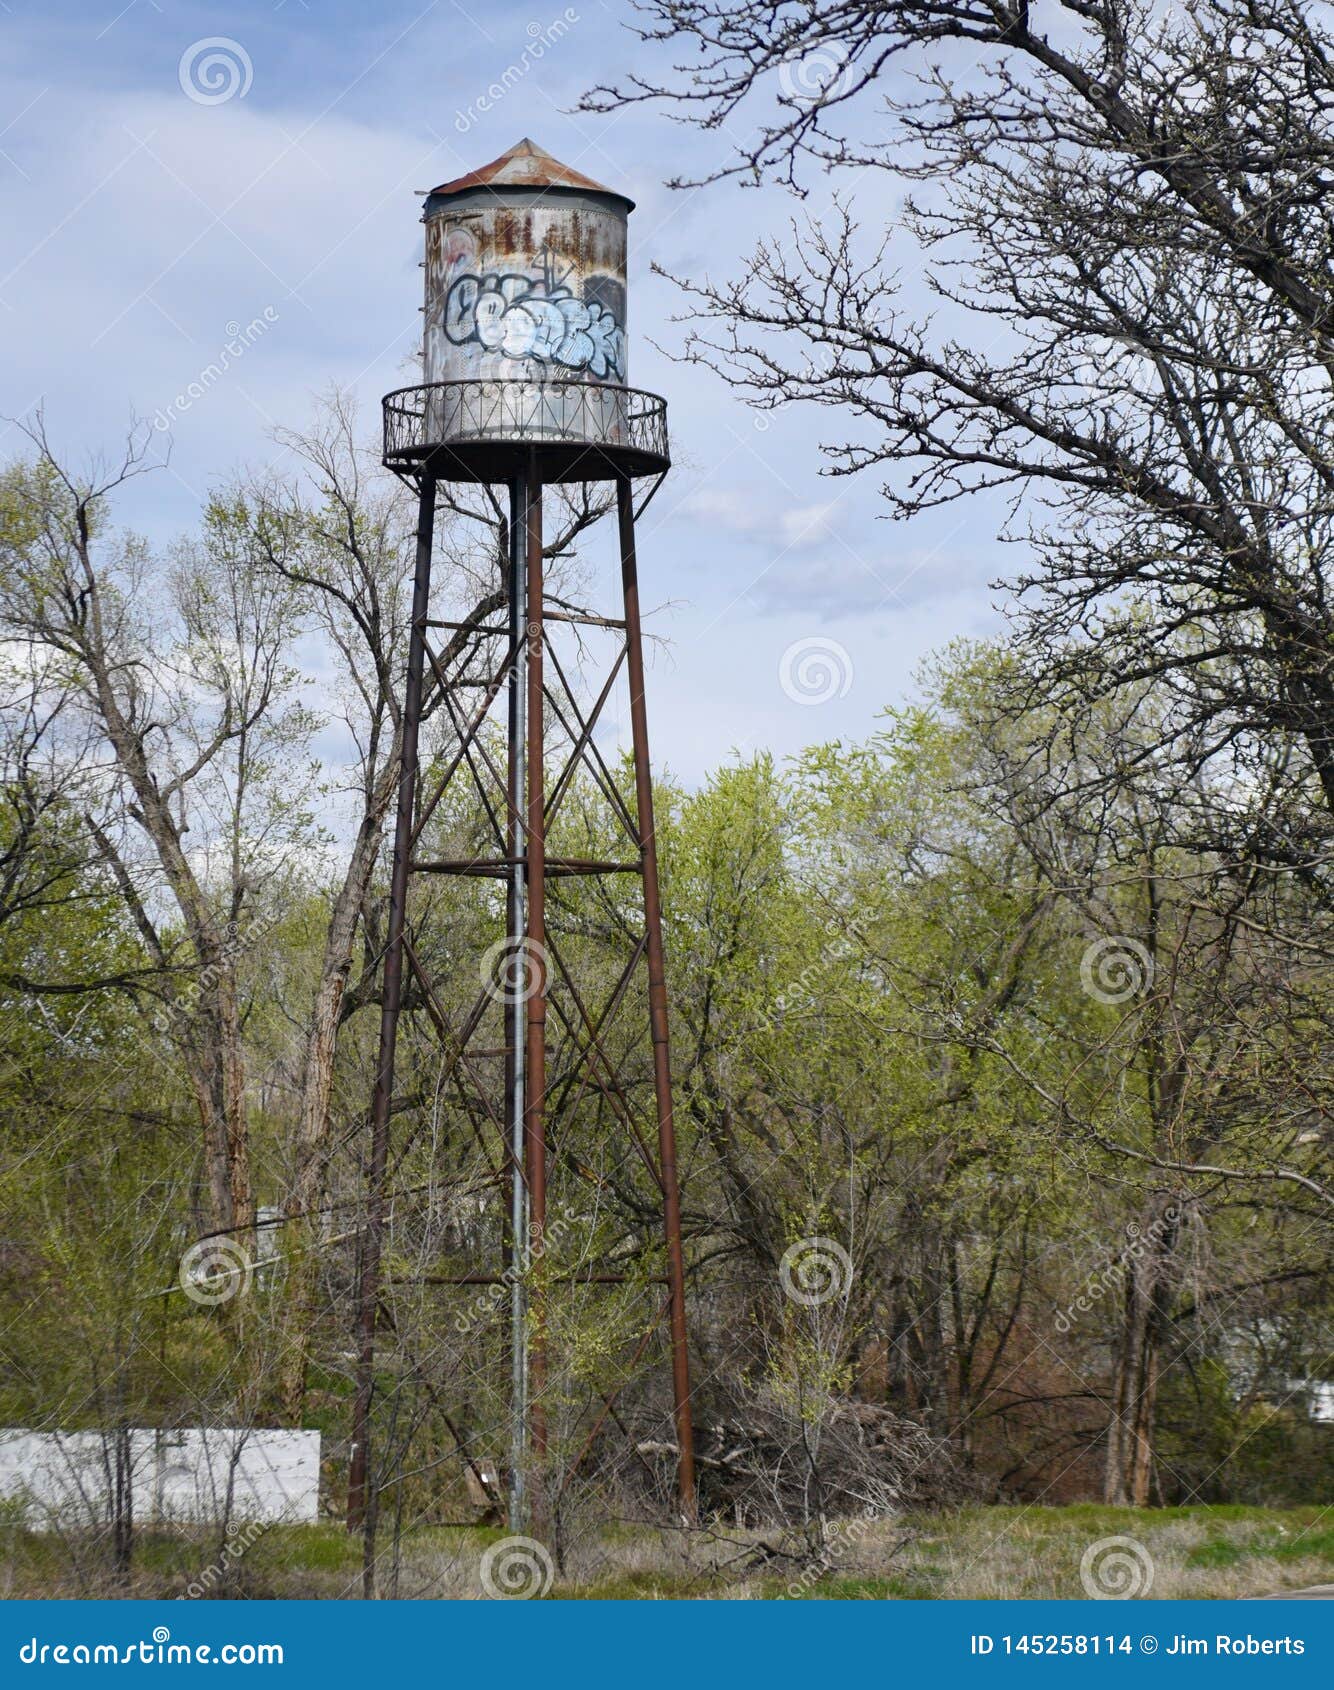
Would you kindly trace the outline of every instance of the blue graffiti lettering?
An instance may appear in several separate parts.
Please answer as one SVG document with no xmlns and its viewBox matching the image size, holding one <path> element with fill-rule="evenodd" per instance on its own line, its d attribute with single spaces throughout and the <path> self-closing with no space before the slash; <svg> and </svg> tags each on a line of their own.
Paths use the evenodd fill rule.
<svg viewBox="0 0 1334 1690">
<path fill-rule="evenodd" d="M 625 335 L 615 316 L 597 301 L 578 300 L 562 283 L 550 283 L 515 272 L 495 272 L 479 275 L 470 272 L 457 276 L 447 292 L 444 315 L 444 333 L 454 345 L 475 342 L 502 356 L 515 359 L 532 359 L 574 370 L 585 370 L 598 379 L 623 379 Z"/>
</svg>

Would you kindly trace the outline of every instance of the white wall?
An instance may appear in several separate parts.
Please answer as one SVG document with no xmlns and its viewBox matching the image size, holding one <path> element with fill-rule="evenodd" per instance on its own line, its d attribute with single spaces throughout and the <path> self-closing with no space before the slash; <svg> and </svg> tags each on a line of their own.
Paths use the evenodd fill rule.
<svg viewBox="0 0 1334 1690">
<path fill-rule="evenodd" d="M 233 1430 L 219 1429 L 133 1430 L 128 1435 L 128 1452 L 134 1515 L 136 1522 L 175 1521 L 217 1522 L 225 1519 L 312 1522 L 318 1518 L 320 1433 L 312 1430 Z M 40 1530 L 44 1523 L 69 1528 L 108 1522 L 114 1512 L 115 1436 L 98 1432 L 44 1433 L 4 1428 L 0 1433 L 0 1501 L 20 1502 L 28 1525 Z"/>
</svg>

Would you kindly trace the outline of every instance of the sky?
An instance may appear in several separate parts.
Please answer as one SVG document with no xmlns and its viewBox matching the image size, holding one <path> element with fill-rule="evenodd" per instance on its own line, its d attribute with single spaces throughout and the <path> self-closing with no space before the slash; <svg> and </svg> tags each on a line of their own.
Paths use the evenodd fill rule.
<svg viewBox="0 0 1334 1690">
<path fill-rule="evenodd" d="M 674 192 L 663 179 L 718 163 L 723 143 L 642 105 L 595 117 L 574 113 L 582 91 L 643 67 L 652 56 L 629 31 L 629 0 L 381 0 L 372 4 L 333 0 L 0 0 L 0 172 L 5 205 L 0 268 L 0 449 L 7 458 L 24 446 L 14 421 L 42 403 L 53 443 L 75 463 L 115 452 L 131 416 L 161 419 L 155 445 L 171 442 L 167 466 L 124 490 L 116 516 L 160 545 L 192 527 L 208 490 L 237 469 L 278 460 L 272 429 L 308 422 L 316 396 L 335 384 L 354 393 L 369 434 L 383 393 L 413 380 L 421 294 L 420 192 L 492 159 L 524 136 L 638 203 L 630 223 L 629 381 L 668 397 L 674 465 L 638 536 L 642 594 L 654 636 L 648 698 L 655 763 L 692 784 L 731 755 L 768 747 L 781 758 L 819 740 L 864 738 L 885 708 L 906 699 L 921 659 L 955 637 L 982 637 L 1000 626 L 993 580 L 1016 564 L 995 538 L 996 512 L 982 503 L 947 508 L 907 524 L 889 522 L 876 477 L 822 477 L 821 439 L 843 431 L 829 413 L 797 406 L 757 415 L 713 372 L 679 362 L 681 297 L 651 266 L 690 278 L 732 276 L 756 241 L 829 202 L 832 182 L 817 177 L 803 206 L 781 191 L 724 185 Z M 864 179 L 840 184 L 869 228 L 893 222 L 892 183 Z M 178 401 L 239 329 L 251 325 L 244 350 L 199 400 Z M 615 586 L 610 552 L 593 547 L 591 596 L 610 609 Z M 906 294 L 914 298 L 913 254 L 904 253 Z"/>
</svg>

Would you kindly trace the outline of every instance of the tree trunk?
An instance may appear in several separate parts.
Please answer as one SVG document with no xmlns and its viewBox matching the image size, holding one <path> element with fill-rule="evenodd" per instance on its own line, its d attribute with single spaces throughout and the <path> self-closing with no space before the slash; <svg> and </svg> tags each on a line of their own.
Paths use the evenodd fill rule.
<svg viewBox="0 0 1334 1690">
<path fill-rule="evenodd" d="M 329 1118 L 340 1008 L 347 977 L 347 968 L 323 975 L 318 988 L 306 1056 L 296 1162 L 284 1210 L 283 1249 L 286 1261 L 283 1337 L 277 1384 L 279 1412 L 288 1425 L 302 1425 L 312 1334 L 317 1314 L 321 1214 L 325 1200 Z"/>
<path fill-rule="evenodd" d="M 249 1232 L 254 1221 L 249 1165 L 244 1056 L 232 940 L 234 930 L 220 925 L 182 845 L 184 827 L 173 815 L 149 763 L 143 737 L 126 716 L 113 684 L 114 667 L 104 641 L 95 573 L 85 548 L 83 553 L 91 595 L 93 635 L 82 651 L 92 684 L 91 691 L 119 765 L 135 796 L 130 812 L 151 841 L 195 951 L 200 977 L 187 1052 L 190 1081 L 200 1108 L 213 1229 Z M 144 922 L 148 918 L 126 877 L 121 876 L 122 891 Z"/>
<path fill-rule="evenodd" d="M 243 1247 L 255 1221 L 249 1157 L 244 1055 L 240 1012 L 232 960 L 220 949 L 211 951 L 203 969 L 204 979 L 212 981 L 192 1016 L 181 1046 L 202 1126 L 206 1180 L 209 1197 L 208 1229 L 232 1234 Z"/>
<path fill-rule="evenodd" d="M 1153 1481 L 1157 1399 L 1160 1379 L 1162 1343 L 1166 1329 L 1177 1227 L 1176 1210 L 1169 1204 L 1155 1202 L 1146 1207 L 1144 1223 L 1124 1255 L 1125 1302 L 1113 1384 L 1111 1416 L 1109 1420 L 1103 1498 L 1109 1505 L 1147 1507 Z"/>
<path fill-rule="evenodd" d="M 344 880 L 332 907 L 307 1045 L 294 1167 L 284 1207 L 285 1301 L 282 1348 L 277 1381 L 278 1409 L 288 1425 L 299 1426 L 303 1419 L 313 1328 L 316 1321 L 322 1214 L 326 1199 L 334 1068 L 342 1004 L 351 967 L 356 928 L 373 873 L 388 805 L 396 786 L 399 760 L 397 735 L 392 752 L 372 794 Z"/>
</svg>

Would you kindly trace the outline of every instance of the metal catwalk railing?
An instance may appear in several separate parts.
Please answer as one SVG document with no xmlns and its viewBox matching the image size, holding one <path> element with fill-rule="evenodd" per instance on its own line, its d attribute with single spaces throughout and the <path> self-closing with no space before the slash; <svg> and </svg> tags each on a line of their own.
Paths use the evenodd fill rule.
<svg viewBox="0 0 1334 1690">
<path fill-rule="evenodd" d="M 560 444 L 601 448 L 616 456 L 625 454 L 655 470 L 666 469 L 670 461 L 665 400 L 654 394 L 624 387 L 575 381 L 461 380 L 420 385 L 391 392 L 383 399 L 384 455 L 386 462 L 418 462 L 437 449 L 483 445 Z"/>
</svg>

